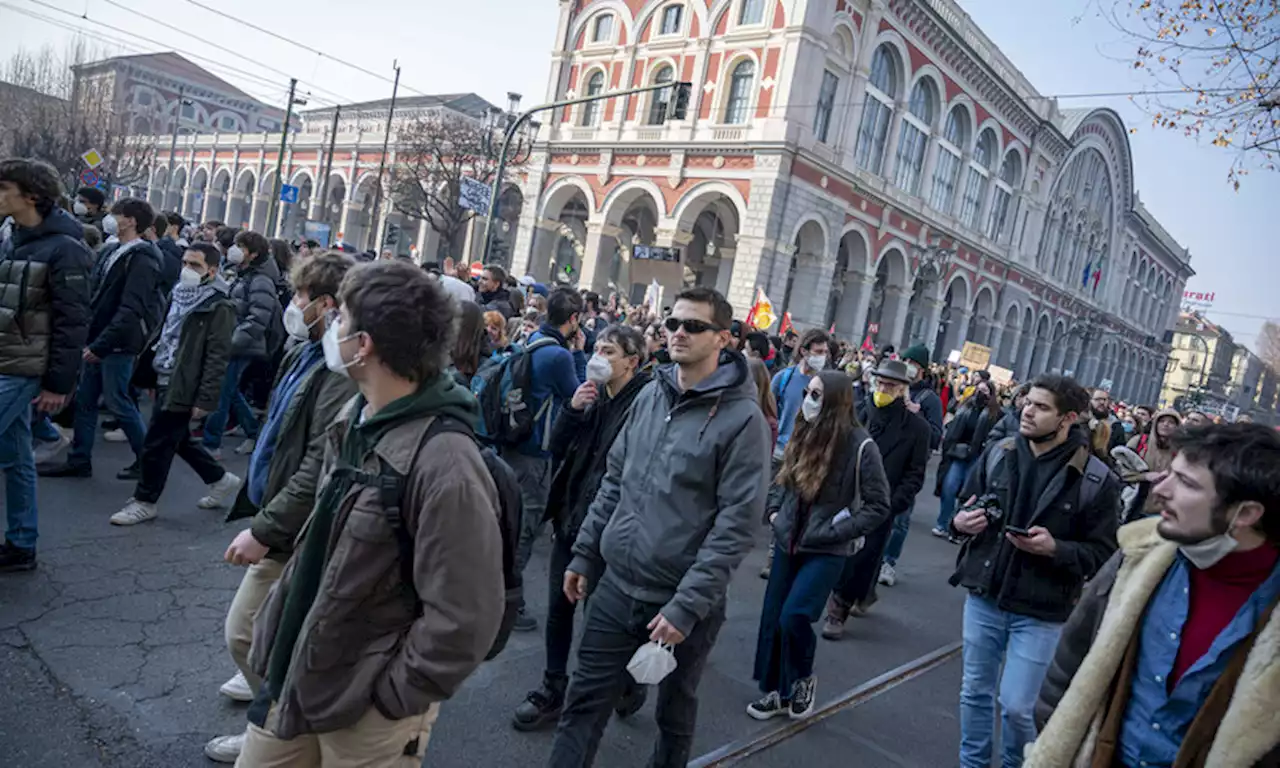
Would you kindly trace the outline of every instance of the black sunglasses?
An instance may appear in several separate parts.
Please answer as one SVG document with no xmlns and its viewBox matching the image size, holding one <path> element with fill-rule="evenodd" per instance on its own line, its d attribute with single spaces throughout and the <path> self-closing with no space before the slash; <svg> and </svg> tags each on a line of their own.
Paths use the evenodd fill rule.
<svg viewBox="0 0 1280 768">
<path fill-rule="evenodd" d="M 823 390 L 806 389 L 804 392 L 805 395 L 816 402 L 820 402 L 823 398 Z"/>
<path fill-rule="evenodd" d="M 723 329 L 712 323 L 696 319 L 680 319 L 673 317 L 669 317 L 664 321 L 664 326 L 669 333 L 676 333 L 682 326 L 687 333 L 694 335 L 701 334 L 710 331 L 719 331 Z"/>
</svg>

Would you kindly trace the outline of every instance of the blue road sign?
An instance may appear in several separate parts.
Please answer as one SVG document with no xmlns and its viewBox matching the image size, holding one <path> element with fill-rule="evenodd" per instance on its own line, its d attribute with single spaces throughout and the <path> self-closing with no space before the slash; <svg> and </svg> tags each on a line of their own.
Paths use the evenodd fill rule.
<svg viewBox="0 0 1280 768">
<path fill-rule="evenodd" d="M 281 186 L 280 197 L 281 202 L 289 204 L 296 204 L 299 199 L 299 187 L 285 184 Z"/>
</svg>

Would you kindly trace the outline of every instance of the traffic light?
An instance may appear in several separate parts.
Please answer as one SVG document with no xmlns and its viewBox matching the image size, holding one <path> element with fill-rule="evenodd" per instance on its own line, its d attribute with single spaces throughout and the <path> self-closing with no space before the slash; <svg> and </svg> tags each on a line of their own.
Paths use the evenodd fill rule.
<svg viewBox="0 0 1280 768">
<path fill-rule="evenodd" d="M 682 120 L 686 119 L 691 93 L 691 83 L 687 82 L 681 82 L 674 85 L 675 90 L 672 105 L 668 119 L 671 120 Z"/>
</svg>

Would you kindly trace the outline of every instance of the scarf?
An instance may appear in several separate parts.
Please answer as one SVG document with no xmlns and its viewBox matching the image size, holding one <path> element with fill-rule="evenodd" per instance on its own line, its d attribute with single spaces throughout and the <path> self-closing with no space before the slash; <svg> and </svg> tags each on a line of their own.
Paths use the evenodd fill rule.
<svg viewBox="0 0 1280 768">
<path fill-rule="evenodd" d="M 154 368 L 159 374 L 170 374 L 174 367 L 183 321 L 192 310 L 216 291 L 213 280 L 208 280 L 194 287 L 175 286 L 172 292 L 170 303 L 159 339 L 155 345 Z"/>
</svg>

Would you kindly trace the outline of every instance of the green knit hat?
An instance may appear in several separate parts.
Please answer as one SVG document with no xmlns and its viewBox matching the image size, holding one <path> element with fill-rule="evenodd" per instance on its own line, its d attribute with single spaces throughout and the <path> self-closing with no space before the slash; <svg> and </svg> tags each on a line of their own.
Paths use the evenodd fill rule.
<svg viewBox="0 0 1280 768">
<path fill-rule="evenodd" d="M 930 352 L 928 348 L 922 344 L 916 344 L 905 350 L 901 355 L 901 360 L 914 362 L 922 368 L 927 368 L 930 362 Z"/>
</svg>

